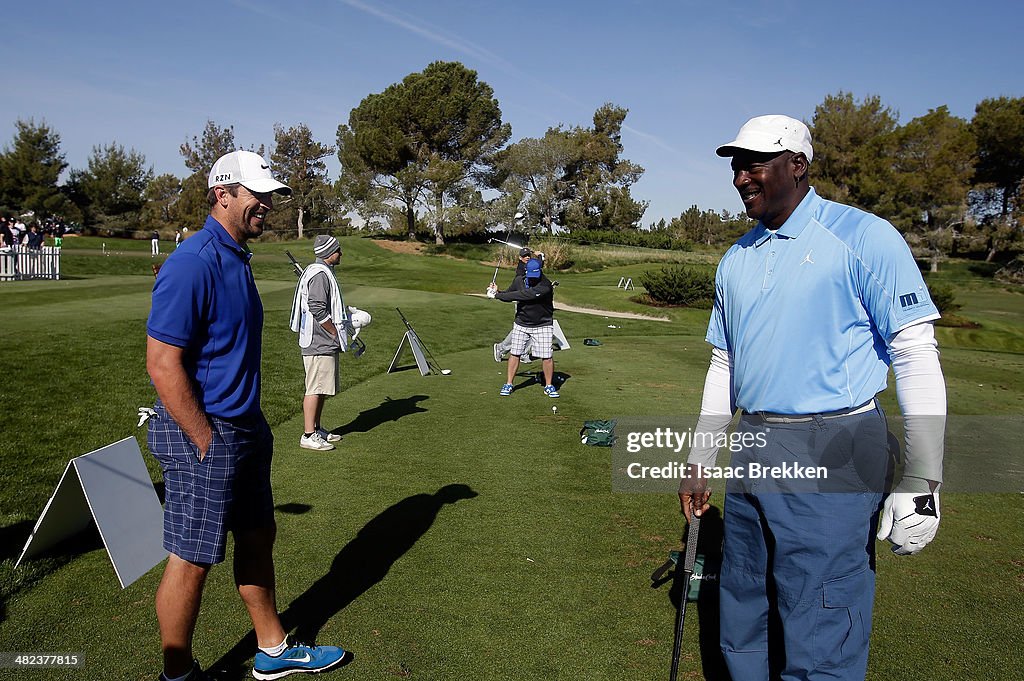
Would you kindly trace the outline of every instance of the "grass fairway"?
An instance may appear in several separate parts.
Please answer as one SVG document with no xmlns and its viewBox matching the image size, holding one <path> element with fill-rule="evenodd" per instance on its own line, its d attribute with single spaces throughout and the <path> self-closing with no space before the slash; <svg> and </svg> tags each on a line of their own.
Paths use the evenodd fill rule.
<svg viewBox="0 0 1024 681">
<path fill-rule="evenodd" d="M 491 358 L 491 346 L 510 326 L 512 306 L 478 298 L 494 269 L 478 262 L 393 253 L 361 239 L 345 239 L 340 274 L 347 302 L 371 311 L 375 321 L 362 335 L 369 347 L 362 359 L 342 357 L 343 392 L 326 403 L 324 424 L 345 436 L 335 453 L 300 450 L 302 365 L 287 319 L 294 283 L 284 249 L 306 260 L 309 244 L 254 244 L 254 263 L 266 313 L 264 337 L 264 409 L 277 437 L 273 474 L 279 529 L 277 549 L 278 599 L 286 625 L 325 644 L 339 643 L 355 652 L 354 662 L 327 678 L 648 680 L 667 677 L 675 613 L 667 585 L 652 590 L 649 575 L 681 541 L 682 523 L 672 495 L 611 493 L 610 450 L 581 446 L 577 433 L 584 419 L 696 413 L 709 354 L 703 339 L 707 311 L 653 311 L 671 323 L 565 313 L 557 315 L 574 348 L 554 356 L 564 380 L 561 400 L 546 399 L 536 384 L 499 399 L 505 369 Z M 122 592 L 97 537 L 87 536 L 56 554 L 14 570 L 14 561 L 69 458 L 135 433 L 145 449 L 145 432 L 135 429 L 136 408 L 155 399 L 144 368 L 145 324 L 152 282 L 148 249 L 123 248 L 110 256 L 84 239 L 66 257 L 67 281 L 2 283 L 0 451 L 0 651 L 84 653 L 87 670 L 39 671 L 32 678 L 153 680 L 160 668 L 159 639 L 152 603 L 159 567 Z M 1024 494 L 943 495 L 943 524 L 937 540 L 918 557 L 898 559 L 881 546 L 869 679 L 1020 679 L 1022 674 Z M 1024 414 L 1024 297 L 973 279 L 959 314 L 983 323 L 981 330 L 940 329 L 952 413 Z M 196 654 L 204 665 L 223 669 L 223 679 L 244 679 L 254 647 L 247 617 L 233 587 L 230 562 L 211 571 L 196 638 Z M 561 276 L 555 299 L 576 305 L 648 313 L 613 284 L 657 265 L 636 264 Z M 422 377 L 414 369 L 385 374 L 404 329 L 394 307 L 401 307 L 448 375 Z M 688 615 L 681 679 L 704 679 L 697 630 L 712 631 L 710 614 L 699 607 Z M 583 346 L 584 337 L 600 338 L 601 347 Z"/>
</svg>

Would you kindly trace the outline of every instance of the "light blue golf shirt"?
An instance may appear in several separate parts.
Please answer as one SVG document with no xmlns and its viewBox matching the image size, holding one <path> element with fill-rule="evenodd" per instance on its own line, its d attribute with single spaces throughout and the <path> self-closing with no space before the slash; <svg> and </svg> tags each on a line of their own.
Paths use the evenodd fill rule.
<svg viewBox="0 0 1024 681">
<path fill-rule="evenodd" d="M 763 411 L 787 414 L 811 414 L 845 409 L 861 405 L 885 388 L 889 362 L 887 343 L 900 329 L 939 316 L 906 241 L 890 223 L 865 211 L 819 198 L 812 187 L 790 217 L 774 234 L 761 223 L 737 241 L 722 258 L 716 274 L 716 298 L 706 338 L 707 342 L 732 354 L 732 393 L 736 406 L 749 412 Z"/>
<path fill-rule="evenodd" d="M 186 371 L 193 380 L 197 398 L 204 412 L 225 419 L 252 416 L 260 412 L 260 373 L 263 309 L 250 266 L 251 252 L 235 241 L 212 216 L 207 218 L 204 228 L 181 244 L 167 259 L 156 278 L 147 328 L 148 335 L 162 342 L 185 349 Z"/>
</svg>

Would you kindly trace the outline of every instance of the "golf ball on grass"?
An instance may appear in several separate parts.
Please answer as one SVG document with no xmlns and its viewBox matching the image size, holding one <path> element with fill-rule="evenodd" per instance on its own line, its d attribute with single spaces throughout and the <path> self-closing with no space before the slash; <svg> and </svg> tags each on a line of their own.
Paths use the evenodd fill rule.
<svg viewBox="0 0 1024 681">
<path fill-rule="evenodd" d="M 442 375 L 447 375 L 451 374 L 451 370 L 449 369 L 442 369 L 441 371 Z"/>
<path fill-rule="evenodd" d="M 557 414 L 558 410 L 557 406 L 552 406 L 552 410 L 553 414 Z"/>
</svg>

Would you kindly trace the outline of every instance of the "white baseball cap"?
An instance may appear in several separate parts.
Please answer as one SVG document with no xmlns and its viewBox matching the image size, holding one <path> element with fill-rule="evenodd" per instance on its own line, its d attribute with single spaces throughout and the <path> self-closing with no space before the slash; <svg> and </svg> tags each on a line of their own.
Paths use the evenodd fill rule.
<svg viewBox="0 0 1024 681">
<path fill-rule="evenodd" d="M 750 119 L 740 129 L 735 140 L 717 148 L 716 154 L 723 157 L 732 157 L 737 150 L 744 150 L 768 153 L 773 152 L 790 151 L 804 154 L 809 162 L 813 159 L 813 152 L 810 132 L 803 122 L 784 115 L 765 115 Z"/>
<path fill-rule="evenodd" d="M 251 151 L 237 150 L 221 156 L 213 165 L 208 180 L 208 188 L 233 184 L 240 184 L 250 190 L 257 193 L 277 192 L 286 195 L 291 195 L 292 191 L 290 187 L 276 180 L 272 175 L 269 165 L 262 156 Z"/>
</svg>

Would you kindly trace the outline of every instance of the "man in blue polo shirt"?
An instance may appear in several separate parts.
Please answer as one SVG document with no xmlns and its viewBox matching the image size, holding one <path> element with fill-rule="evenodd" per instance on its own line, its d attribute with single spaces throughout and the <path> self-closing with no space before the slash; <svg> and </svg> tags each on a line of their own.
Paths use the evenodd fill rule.
<svg viewBox="0 0 1024 681">
<path fill-rule="evenodd" d="M 210 214 L 203 228 L 171 254 L 157 276 L 147 328 L 147 368 L 159 398 L 148 428 L 148 446 L 160 463 L 165 481 L 164 544 L 170 554 L 155 600 L 165 662 L 161 681 L 194 680 L 207 678 L 192 654 L 192 641 L 209 567 L 224 560 L 227 531 L 235 537 L 234 574 L 238 590 L 251 616 L 259 648 L 252 673 L 256 679 L 276 679 L 293 673 L 322 671 L 341 664 L 346 653 L 339 648 L 289 642 L 277 614 L 273 554 L 276 529 L 270 479 L 273 438 L 260 406 L 260 373 L 263 308 L 254 282 L 247 240 L 261 235 L 275 192 L 288 195 L 291 189 L 274 179 L 266 161 L 254 152 L 234 151 L 219 158 L 208 177 Z"/>
<path fill-rule="evenodd" d="M 713 346 L 697 432 L 722 433 L 737 409 L 743 412 L 738 431 L 747 447 L 732 457 L 724 507 L 725 538 L 720 586 L 721 646 L 733 678 L 748 681 L 763 679 L 864 679 L 866 672 L 874 588 L 874 537 L 890 540 L 897 555 L 915 554 L 935 536 L 939 520 L 938 489 L 942 474 L 945 392 L 932 325 L 938 315 L 906 242 L 887 221 L 854 208 L 822 199 L 807 182 L 813 152 L 809 131 L 801 121 L 773 114 L 748 120 L 734 141 L 718 148 L 717 155 L 732 158 L 733 182 L 755 227 L 728 250 L 717 268 L 715 303 L 706 339 Z M 894 372 L 898 402 L 906 421 L 905 472 L 894 492 L 883 498 L 892 464 L 885 417 L 874 398 L 885 386 L 890 364 Z M 716 462 L 715 437 L 697 441 L 688 458 L 690 476 L 680 481 L 680 504 L 688 520 L 709 508 L 706 470 Z"/>
</svg>

